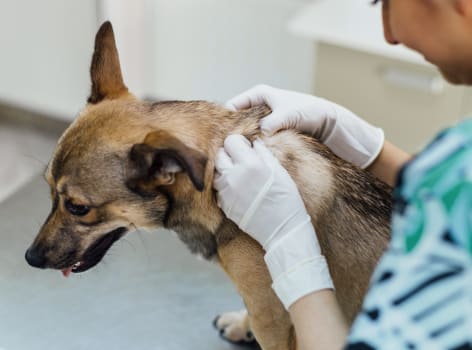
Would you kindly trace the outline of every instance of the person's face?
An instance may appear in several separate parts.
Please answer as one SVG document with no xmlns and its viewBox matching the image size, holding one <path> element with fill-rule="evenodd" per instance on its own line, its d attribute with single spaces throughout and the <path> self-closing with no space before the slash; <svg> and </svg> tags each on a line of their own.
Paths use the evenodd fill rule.
<svg viewBox="0 0 472 350">
<path fill-rule="evenodd" d="M 425 59 L 438 67 L 446 79 L 453 83 L 472 84 L 472 27 L 471 0 L 383 0 L 382 8 L 384 28 L 384 33 L 386 41 L 392 44 L 402 44 L 421 53 Z"/>
</svg>

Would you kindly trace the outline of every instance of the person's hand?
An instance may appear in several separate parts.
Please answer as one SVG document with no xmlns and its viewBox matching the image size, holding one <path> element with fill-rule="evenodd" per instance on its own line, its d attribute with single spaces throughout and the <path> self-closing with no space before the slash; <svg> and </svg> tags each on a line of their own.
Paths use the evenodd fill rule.
<svg viewBox="0 0 472 350">
<path fill-rule="evenodd" d="M 232 110 L 239 110 L 262 104 L 266 104 L 272 109 L 272 113 L 261 120 L 261 129 L 266 135 L 270 135 L 279 130 L 293 128 L 312 135 L 323 143 L 341 158 L 350 162 L 362 168 L 367 168 L 377 157 L 382 149 L 384 142 L 384 134 L 382 129 L 374 127 L 345 108 L 325 99 L 306 94 L 274 88 L 266 85 L 258 85 L 229 100 L 225 106 Z"/>
<path fill-rule="evenodd" d="M 253 148 L 247 139 L 240 135 L 231 135 L 226 138 L 223 149 L 219 150 L 215 161 L 216 173 L 213 187 L 217 190 L 218 204 L 227 216 L 243 230 L 259 242 L 266 251 L 265 259 L 273 280 L 273 288 L 287 309 L 294 302 L 303 296 L 318 290 L 333 288 L 325 258 L 322 256 L 319 244 L 309 216 L 296 185 L 288 173 L 261 140 L 254 141 Z"/>
</svg>

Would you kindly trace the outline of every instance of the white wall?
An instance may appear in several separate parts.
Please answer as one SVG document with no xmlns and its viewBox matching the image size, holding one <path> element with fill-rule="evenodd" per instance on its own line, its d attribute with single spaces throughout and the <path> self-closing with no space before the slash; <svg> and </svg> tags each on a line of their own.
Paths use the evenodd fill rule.
<svg viewBox="0 0 472 350">
<path fill-rule="evenodd" d="M 57 117 L 73 118 L 75 114 L 84 103 L 90 88 L 88 71 L 93 47 L 93 40 L 96 29 L 96 5 L 94 0 L 67 1 L 61 0 L 0 0 L 0 101 L 14 104 L 41 111 Z"/>
<path fill-rule="evenodd" d="M 299 0 L 114 0 L 78 0 L 74 1 L 54 0 L 0 0 L 0 100 L 71 120 L 83 105 L 90 89 L 89 68 L 95 33 L 98 27 L 97 8 L 101 10 L 99 20 L 111 18 L 114 24 L 126 82 L 131 90 L 141 96 L 177 99 L 205 99 L 222 102 L 233 95 L 255 84 L 262 82 L 303 91 L 312 91 L 314 46 L 309 40 L 298 38 L 288 33 L 287 25 L 289 18 L 307 2 Z"/>
<path fill-rule="evenodd" d="M 205 99 L 222 102 L 252 85 L 263 82 L 282 87 L 305 91 L 312 91 L 314 53 L 313 44 L 308 40 L 298 38 L 288 33 L 287 26 L 289 18 L 307 2 L 290 0 L 155 0 L 154 12 L 155 49 L 154 54 L 154 93 L 159 97 L 185 99 Z"/>
</svg>

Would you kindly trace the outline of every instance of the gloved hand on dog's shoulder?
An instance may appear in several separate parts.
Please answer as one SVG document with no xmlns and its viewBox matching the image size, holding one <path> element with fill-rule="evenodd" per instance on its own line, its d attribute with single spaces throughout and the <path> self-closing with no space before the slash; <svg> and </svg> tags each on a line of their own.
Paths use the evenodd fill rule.
<svg viewBox="0 0 472 350">
<path fill-rule="evenodd" d="M 229 219 L 236 223 L 240 228 L 258 241 L 266 251 L 265 260 L 272 277 L 274 290 L 286 308 L 303 296 L 322 289 L 332 289 L 333 286 L 325 258 L 322 254 L 312 223 L 295 183 L 285 169 L 261 140 L 254 141 L 253 145 L 242 135 L 231 135 L 226 138 L 223 148 L 219 150 L 215 161 L 216 173 L 213 187 L 218 191 L 218 204 Z"/>
<path fill-rule="evenodd" d="M 274 88 L 266 85 L 258 85 L 233 98 L 226 103 L 226 107 L 232 110 L 239 110 L 262 104 L 266 104 L 272 109 L 272 113 L 261 120 L 261 129 L 265 134 L 270 135 L 281 129 L 293 128 L 312 135 L 323 143 L 341 158 L 350 162 L 362 168 L 366 168 L 379 156 L 384 144 L 384 134 L 382 129 L 374 127 L 345 108 L 325 99 L 306 94 Z"/>
</svg>

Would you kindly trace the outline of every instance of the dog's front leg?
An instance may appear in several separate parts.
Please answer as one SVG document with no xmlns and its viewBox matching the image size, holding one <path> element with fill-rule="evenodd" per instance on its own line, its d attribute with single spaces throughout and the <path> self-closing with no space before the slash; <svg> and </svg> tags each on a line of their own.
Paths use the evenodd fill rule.
<svg viewBox="0 0 472 350">
<path fill-rule="evenodd" d="M 235 232 L 235 227 L 227 227 L 227 230 L 219 231 L 218 253 L 221 265 L 235 284 L 247 307 L 252 331 L 263 350 L 295 350 L 293 330 L 289 315 L 275 294 L 271 286 L 271 279 L 263 258 L 264 252 L 257 242 L 241 231 Z"/>
</svg>

